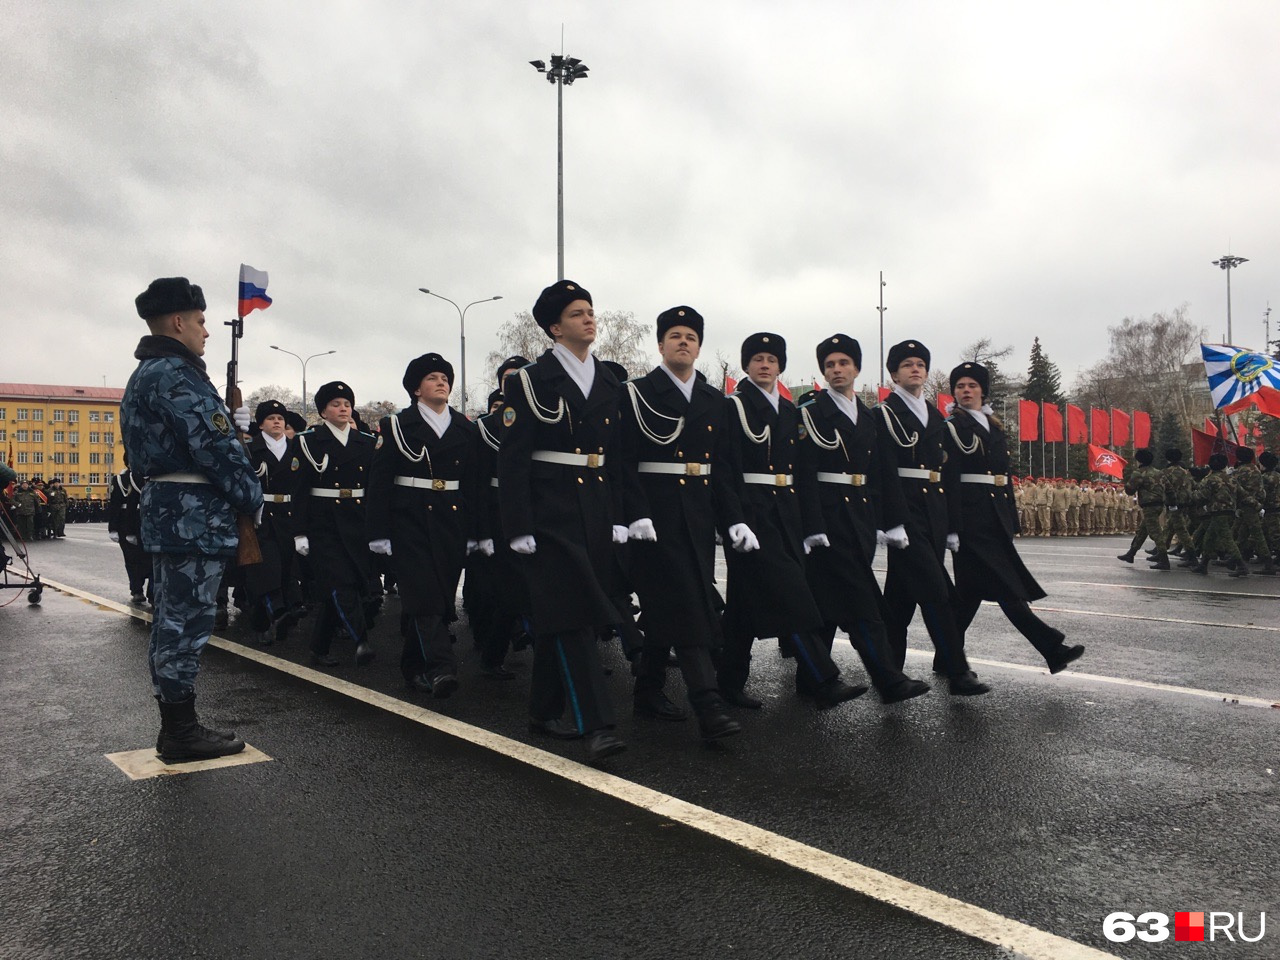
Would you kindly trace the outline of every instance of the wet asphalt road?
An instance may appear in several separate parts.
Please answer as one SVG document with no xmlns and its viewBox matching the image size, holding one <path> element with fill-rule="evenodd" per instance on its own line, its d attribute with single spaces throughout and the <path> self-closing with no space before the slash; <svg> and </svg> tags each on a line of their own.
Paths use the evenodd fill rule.
<svg viewBox="0 0 1280 960">
<path fill-rule="evenodd" d="M 1005 956 L 1002 951 L 548 774 L 219 650 L 209 650 L 200 684 L 202 711 L 276 759 L 269 763 L 136 783 L 126 780 L 101 754 L 147 746 L 156 730 L 146 682 L 144 625 L 49 590 L 39 608 L 20 599 L 0 612 L 0 716 L 7 734 L 0 808 L 0 957 L 656 956 L 944 957 Z M 607 767 L 623 777 L 1117 956 L 1280 956 L 1280 930 L 1256 944 L 1107 943 L 1101 921 L 1111 911 L 1243 910 L 1250 924 L 1280 908 L 1279 711 L 1084 678 L 1086 673 L 1280 701 L 1276 580 L 1154 572 L 1119 564 L 1120 538 L 1021 541 L 1022 553 L 1051 596 L 1037 607 L 1089 650 L 1072 675 L 979 666 L 993 694 L 956 701 L 940 692 L 887 709 L 870 696 L 822 714 L 790 694 L 792 665 L 759 643 L 751 685 L 767 709 L 741 717 L 746 732 L 717 750 L 700 746 L 693 726 L 621 717 L 630 749 Z M 578 746 L 535 739 L 525 727 L 528 653 L 512 657 L 520 676 L 507 684 L 479 678 L 469 633 L 459 625 L 462 689 L 439 712 L 576 759 Z M 43 576 L 119 601 L 126 599 L 121 557 L 101 526 L 76 526 L 65 541 L 35 544 L 32 563 Z M 409 701 L 398 674 L 397 601 L 392 598 L 375 631 L 382 655 L 369 668 L 340 667 L 339 676 Z M 971 656 L 1034 667 L 1037 655 L 992 607 L 984 607 L 969 636 Z M 608 648 L 616 704 L 629 703 L 625 662 Z M 305 643 L 297 637 L 270 653 L 302 663 Z M 863 671 L 845 643 L 836 657 L 854 679 Z M 910 657 L 908 671 L 928 678 L 929 656 Z M 913 627 L 912 647 L 925 653 L 927 638 Z M 227 638 L 244 639 L 234 619 Z"/>
</svg>

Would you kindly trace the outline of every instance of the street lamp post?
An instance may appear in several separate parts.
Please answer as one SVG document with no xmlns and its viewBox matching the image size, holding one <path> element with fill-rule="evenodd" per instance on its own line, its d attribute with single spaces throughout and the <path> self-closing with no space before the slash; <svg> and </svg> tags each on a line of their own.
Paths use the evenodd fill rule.
<svg viewBox="0 0 1280 960">
<path fill-rule="evenodd" d="M 466 380 L 465 323 L 465 313 L 472 306 L 485 302 L 494 301 L 502 299 L 501 295 L 497 295 L 469 303 L 464 307 L 459 307 L 457 303 L 446 297 L 425 288 L 419 288 L 420 292 L 446 301 L 452 304 L 459 313 L 461 341 L 460 346 L 460 373 L 461 397 L 458 407 L 459 411 L 465 415 L 467 398 L 466 391 Z"/>
<path fill-rule="evenodd" d="M 563 200 L 563 86 L 572 84 L 575 80 L 586 78 L 589 69 L 580 59 L 558 55 L 551 55 L 549 69 L 543 60 L 530 61 L 531 65 L 557 87 L 557 219 L 558 279 L 564 279 L 564 223 Z"/>
<path fill-rule="evenodd" d="M 336 349 L 322 352 L 304 358 L 293 352 L 271 344 L 270 348 L 293 356 L 300 361 L 302 368 L 302 416 L 306 418 L 307 400 L 306 371 L 307 364 L 311 359 L 336 353 Z"/>
<path fill-rule="evenodd" d="M 1212 264 L 1218 266 L 1226 272 L 1227 286 L 1227 342 L 1232 344 L 1231 296 L 1230 279 L 1230 270 L 1242 264 L 1248 262 L 1247 258 L 1230 255 L 1226 255 L 1218 260 L 1212 261 Z"/>
<path fill-rule="evenodd" d="M 884 387 L 885 371 L 884 340 L 884 313 L 887 308 L 884 305 L 884 287 L 887 285 L 883 279 L 883 271 L 880 271 L 879 278 L 879 305 L 877 308 L 879 314 L 880 354 L 880 387 Z"/>
</svg>

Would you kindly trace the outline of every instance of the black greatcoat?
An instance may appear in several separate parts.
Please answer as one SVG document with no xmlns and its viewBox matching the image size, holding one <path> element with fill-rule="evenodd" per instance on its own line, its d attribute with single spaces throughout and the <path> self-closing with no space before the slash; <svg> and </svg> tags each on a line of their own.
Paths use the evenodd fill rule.
<svg viewBox="0 0 1280 960">
<path fill-rule="evenodd" d="M 966 599 L 1034 601 L 1047 596 L 1020 558 L 1012 538 L 1019 528 L 1010 475 L 1006 433 L 989 417 L 989 431 L 959 406 L 948 420 L 948 458 L 944 468 L 944 482 L 952 501 L 958 508 L 952 512 L 952 531 L 959 534 L 960 548 L 953 558 L 957 592 Z M 1004 485 L 994 486 L 979 482 L 961 482 L 961 473 L 998 477 Z"/>
<path fill-rule="evenodd" d="M 904 521 L 905 505 L 896 477 L 896 463 L 883 459 L 877 443 L 876 416 L 855 397 L 859 419 L 856 426 L 838 407 L 828 391 L 820 391 L 803 404 L 797 471 L 797 481 L 805 536 L 826 534 L 832 547 L 815 547 L 806 560 L 807 576 L 826 624 L 848 626 L 860 618 L 882 619 L 883 598 L 870 567 L 876 550 L 876 530 L 891 529 Z M 858 475 L 865 479 L 859 486 L 818 480 L 818 473 Z"/>
<path fill-rule="evenodd" d="M 134 476 L 131 470 L 126 469 L 114 477 L 111 483 L 107 509 L 107 519 L 108 531 L 117 533 L 131 588 L 140 588 L 143 580 L 151 578 L 153 562 L 141 545 L 141 526 L 140 511 L 141 491 L 146 485 L 146 478 Z M 133 544 L 127 541 L 126 536 L 133 536 L 138 542 Z"/>
<path fill-rule="evenodd" d="M 441 437 L 427 424 L 415 404 L 393 416 L 381 419 L 379 444 L 374 454 L 370 475 L 368 540 L 390 539 L 403 611 L 411 616 L 430 615 L 452 617 L 457 585 L 465 561 L 467 539 L 478 539 L 478 428 L 462 414 L 450 409 L 450 425 Z M 434 489 L 394 483 L 397 477 L 458 483 L 457 490 Z"/>
<path fill-rule="evenodd" d="M 325 595 L 336 589 L 352 590 L 363 596 L 368 593 L 372 576 L 366 515 L 366 496 L 319 497 L 311 493 L 313 489 L 340 490 L 365 490 L 376 440 L 350 426 L 346 446 L 341 444 L 324 423 L 297 436 L 302 476 L 293 514 L 296 535 L 306 536 L 309 540 L 311 573 L 315 586 Z"/>
<path fill-rule="evenodd" d="M 609 598 L 616 592 L 611 578 L 615 565 L 612 525 L 621 515 L 616 489 L 620 465 L 616 443 L 621 386 L 615 376 L 594 357 L 594 377 L 590 397 L 585 397 L 550 349 L 535 362 L 521 370 L 507 389 L 508 397 L 502 413 L 505 430 L 497 459 L 503 535 L 509 540 L 530 534 L 536 539 L 536 554 L 517 558 L 528 579 L 534 634 L 545 636 L 614 624 L 622 618 Z M 604 456 L 601 467 L 563 465 L 533 459 L 535 451 Z"/>
<path fill-rule="evenodd" d="M 744 554 L 731 549 L 726 525 L 722 529 L 728 568 L 728 579 L 724 628 L 726 636 L 790 638 L 792 634 L 817 632 L 824 623 L 805 578 L 801 510 L 795 485 L 742 483 L 740 490 L 743 519 L 758 539 L 761 549 Z M 781 397 L 777 412 L 759 388 L 747 381 L 730 397 L 725 399 L 727 441 L 725 448 L 729 468 L 736 478 L 748 473 L 782 475 L 794 475 L 799 416 L 795 405 Z"/>
<path fill-rule="evenodd" d="M 723 396 L 696 374 L 690 402 L 661 367 L 625 385 L 621 400 L 624 521 L 651 518 L 658 541 L 630 541 L 631 579 L 640 597 L 646 634 L 652 634 L 664 646 L 718 646 L 720 600 L 714 587 L 715 535 L 717 519 L 724 529 L 744 520 L 737 490 L 741 481 L 733 476 L 724 453 L 726 405 Z M 637 472 L 639 463 L 679 464 L 686 470 L 685 476 Z"/>
<path fill-rule="evenodd" d="M 283 456 L 277 460 L 260 433 L 248 446 L 251 462 L 262 484 L 264 499 L 262 523 L 257 532 L 263 559 L 262 563 L 241 568 L 246 588 L 257 598 L 282 588 L 292 601 L 296 599 L 292 585 L 284 582 L 294 554 L 294 524 L 293 517 L 300 491 L 307 492 L 301 486 L 303 461 L 299 451 L 296 437 L 287 441 Z"/>
</svg>

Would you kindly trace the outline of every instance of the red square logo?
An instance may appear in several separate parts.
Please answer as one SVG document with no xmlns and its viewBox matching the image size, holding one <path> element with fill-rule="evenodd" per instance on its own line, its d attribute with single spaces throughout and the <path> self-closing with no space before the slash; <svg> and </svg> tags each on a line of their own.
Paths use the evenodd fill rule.
<svg viewBox="0 0 1280 960">
<path fill-rule="evenodd" d="M 1175 941 L 1192 942 L 1201 942 L 1205 940 L 1204 921 L 1204 912 L 1175 912 Z"/>
</svg>

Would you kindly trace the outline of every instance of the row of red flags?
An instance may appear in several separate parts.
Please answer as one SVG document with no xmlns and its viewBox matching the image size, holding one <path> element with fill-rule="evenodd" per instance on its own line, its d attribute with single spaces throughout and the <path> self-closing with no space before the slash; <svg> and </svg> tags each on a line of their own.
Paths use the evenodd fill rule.
<svg viewBox="0 0 1280 960">
<path fill-rule="evenodd" d="M 1090 408 L 1087 419 L 1085 409 L 1072 404 L 1066 404 L 1065 431 L 1062 410 L 1056 405 L 1028 400 L 1019 400 L 1019 440 L 1025 442 L 1041 440 L 1039 421 L 1043 415 L 1043 438 L 1045 442 L 1090 443 L 1100 446 L 1111 445 L 1121 446 L 1129 443 L 1131 438 L 1136 449 L 1149 446 L 1151 435 L 1151 420 L 1148 412 L 1135 410 L 1131 414 L 1120 409 Z"/>
</svg>

